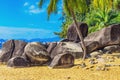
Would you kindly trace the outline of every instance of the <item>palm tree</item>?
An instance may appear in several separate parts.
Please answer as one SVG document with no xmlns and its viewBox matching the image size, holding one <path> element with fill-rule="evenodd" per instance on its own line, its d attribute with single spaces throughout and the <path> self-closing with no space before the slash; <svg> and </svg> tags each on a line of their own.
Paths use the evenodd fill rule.
<svg viewBox="0 0 120 80">
<path fill-rule="evenodd" d="M 82 30 L 79 30 L 77 21 L 75 15 L 75 11 L 79 11 L 81 13 L 85 13 L 86 12 L 88 8 L 87 3 L 87 1 L 90 1 L 88 0 L 50 0 L 50 2 L 47 8 L 48 17 L 48 19 L 51 13 L 56 13 L 57 12 L 58 2 L 61 1 L 62 1 L 63 13 L 64 11 L 66 15 L 72 17 L 75 24 L 76 30 L 81 41 L 82 48 L 83 50 L 83 55 L 84 53 L 83 57 L 83 61 L 85 59 L 86 53 L 86 48 L 83 37 L 81 31 Z M 43 3 L 48 0 L 40 0 L 39 5 L 41 8 L 43 4 Z"/>
</svg>

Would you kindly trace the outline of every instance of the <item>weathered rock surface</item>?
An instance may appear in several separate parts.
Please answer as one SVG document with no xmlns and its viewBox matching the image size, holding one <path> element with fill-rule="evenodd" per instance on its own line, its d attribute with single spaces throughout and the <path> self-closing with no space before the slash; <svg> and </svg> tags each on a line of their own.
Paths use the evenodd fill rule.
<svg viewBox="0 0 120 80">
<path fill-rule="evenodd" d="M 7 62 L 12 56 L 14 50 L 15 44 L 14 45 L 14 40 L 10 40 L 6 42 L 5 42 L 2 47 L 0 55 L 0 62 Z"/>
<path fill-rule="evenodd" d="M 36 65 L 42 65 L 50 61 L 50 57 L 45 47 L 41 44 L 37 42 L 31 42 L 33 43 L 28 43 L 25 48 L 25 53 L 28 58 L 28 59 L 30 62 L 30 64 L 35 66 Z"/>
<path fill-rule="evenodd" d="M 119 53 L 120 51 L 120 45 L 110 45 L 112 46 L 108 46 L 103 49 L 104 53 Z"/>
<path fill-rule="evenodd" d="M 18 56 L 16 57 L 14 57 L 8 60 L 10 61 L 7 62 L 7 66 L 10 67 L 25 67 L 29 66 L 28 61 L 22 57 Z"/>
<path fill-rule="evenodd" d="M 69 41 L 66 37 L 65 39 L 63 39 L 59 42 L 69 42 Z"/>
<path fill-rule="evenodd" d="M 51 54 L 52 50 L 57 46 L 57 42 L 54 42 L 50 43 L 47 49 L 48 53 Z"/>
<path fill-rule="evenodd" d="M 52 60 L 56 55 L 60 54 L 64 54 L 62 53 L 68 52 L 72 54 L 75 58 L 79 58 L 83 56 L 83 52 L 80 44 L 79 43 L 69 42 L 60 42 L 52 51 L 50 57 L 51 55 Z"/>
<path fill-rule="evenodd" d="M 87 48 L 87 52 L 89 53 L 95 50 L 103 48 L 110 45 L 119 45 L 120 43 L 120 24 L 114 24 L 116 25 L 112 25 L 108 27 L 102 29 L 102 30 L 89 34 L 84 40 Z"/>
<path fill-rule="evenodd" d="M 50 43 L 50 42 L 42 44 L 42 46 L 43 44 L 46 49 L 49 47 Z"/>
<path fill-rule="evenodd" d="M 22 41 L 18 40 L 14 40 L 14 43 L 15 45 L 12 57 L 18 56 L 22 56 L 24 52 L 24 49 L 27 43 L 27 42 Z"/>
<path fill-rule="evenodd" d="M 25 47 L 27 43 L 19 40 L 10 40 L 6 42 L 3 44 L 2 50 L 1 48 L 0 58 L 0 62 L 6 62 L 11 58 L 17 56 L 22 56 L 24 52 L 24 47 Z"/>
<path fill-rule="evenodd" d="M 56 55 L 49 66 L 49 67 L 54 68 L 65 68 L 72 67 L 74 64 L 74 56 L 72 54 L 66 53 L 62 53 L 64 54 L 60 54 Z"/>
<path fill-rule="evenodd" d="M 79 42 L 80 40 L 77 33 L 74 22 L 73 24 L 70 25 L 67 32 L 67 39 L 71 41 Z M 87 36 L 88 32 L 88 27 L 86 23 L 84 23 L 78 22 L 79 30 L 82 32 L 83 38 Z"/>
</svg>

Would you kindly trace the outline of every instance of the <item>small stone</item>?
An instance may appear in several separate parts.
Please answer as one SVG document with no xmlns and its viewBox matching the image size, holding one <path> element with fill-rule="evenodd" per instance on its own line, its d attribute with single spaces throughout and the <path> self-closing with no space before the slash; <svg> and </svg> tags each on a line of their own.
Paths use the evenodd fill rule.
<svg viewBox="0 0 120 80">
<path fill-rule="evenodd" d="M 117 56 L 118 60 L 120 57 L 120 56 Z"/>
<path fill-rule="evenodd" d="M 114 62 L 114 59 L 109 59 L 109 62 Z"/>
<path fill-rule="evenodd" d="M 64 77 L 68 80 L 72 78 L 69 76 Z"/>
<path fill-rule="evenodd" d="M 102 66 L 101 71 L 105 71 L 106 69 L 107 68 L 103 67 Z"/>
<path fill-rule="evenodd" d="M 97 51 L 90 53 L 90 55 L 92 58 L 96 58 L 100 56 L 102 53 L 98 51 Z"/>
<path fill-rule="evenodd" d="M 105 64 L 105 67 L 111 67 L 111 64 Z"/>
<path fill-rule="evenodd" d="M 112 52 L 108 51 L 104 52 L 107 54 L 112 54 Z"/>
<path fill-rule="evenodd" d="M 96 68 L 97 71 L 100 71 L 101 69 L 100 65 L 99 67 L 98 65 Z"/>
<path fill-rule="evenodd" d="M 106 63 L 106 59 L 102 58 L 98 58 L 97 61 L 99 63 Z"/>
<path fill-rule="evenodd" d="M 76 69 L 79 69 L 80 67 L 81 66 L 76 66 Z"/>
<path fill-rule="evenodd" d="M 105 71 L 106 69 L 106 67 L 104 66 L 97 66 L 96 69 L 98 71 Z"/>
<path fill-rule="evenodd" d="M 95 70 L 91 69 L 89 70 L 93 71 Z"/>
<path fill-rule="evenodd" d="M 94 66 L 90 66 L 90 68 L 94 68 Z"/>
<path fill-rule="evenodd" d="M 98 62 L 95 62 L 95 59 L 90 59 L 89 62 L 91 64 L 96 64 Z"/>
<path fill-rule="evenodd" d="M 87 68 L 86 66 L 85 70 L 89 70 L 88 66 Z"/>
<path fill-rule="evenodd" d="M 109 71 L 109 69 L 107 68 L 105 68 L 105 71 Z"/>
<path fill-rule="evenodd" d="M 67 79 L 71 79 L 71 77 L 67 77 Z"/>
<path fill-rule="evenodd" d="M 99 51 L 102 55 L 103 54 L 105 53 L 101 50 L 98 50 L 98 53 Z"/>
<path fill-rule="evenodd" d="M 86 65 L 83 61 L 80 66 L 81 66 L 81 68 L 87 67 L 86 66 Z"/>
</svg>

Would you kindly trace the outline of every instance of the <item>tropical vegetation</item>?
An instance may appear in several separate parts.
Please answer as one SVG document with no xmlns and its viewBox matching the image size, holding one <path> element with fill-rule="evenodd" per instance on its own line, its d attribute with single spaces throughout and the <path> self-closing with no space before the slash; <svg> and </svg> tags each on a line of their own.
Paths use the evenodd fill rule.
<svg viewBox="0 0 120 80">
<path fill-rule="evenodd" d="M 112 24 L 116 24 L 120 23 L 120 0 L 86 0 L 86 3 L 88 7 L 85 8 L 87 9 L 83 8 L 86 10 L 86 9 L 88 10 L 84 12 L 83 10 L 83 12 L 78 10 L 75 15 L 77 19 L 77 21 L 84 22 L 86 22 L 88 24 L 89 28 L 89 33 L 91 33 L 99 30 Z M 61 29 L 61 32 L 55 32 L 55 34 L 60 36 L 61 38 L 65 38 L 67 33 L 67 30 L 70 24 L 72 24 L 72 20 L 71 17 L 70 17 L 66 15 L 62 15 L 64 16 L 62 20 L 63 20 L 61 27 L 62 31 Z"/>
<path fill-rule="evenodd" d="M 88 24 L 89 28 L 89 33 L 94 32 L 108 26 L 112 24 L 115 24 L 120 23 L 120 0 L 50 0 L 50 2 L 47 8 L 48 18 L 49 19 L 51 13 L 57 13 L 58 9 L 58 6 L 61 6 L 57 3 L 60 2 L 64 5 L 62 5 L 63 10 L 61 11 L 63 11 L 62 20 L 63 21 L 61 27 L 62 31 L 60 32 L 55 32 L 55 34 L 60 36 L 61 38 L 65 38 L 67 33 L 67 30 L 70 24 L 72 24 L 74 22 L 76 26 L 75 26 L 79 37 L 81 41 L 82 45 L 82 50 L 83 48 L 84 54 L 83 59 L 85 59 L 86 52 L 86 48 L 84 42 L 81 32 L 81 31 L 78 30 L 78 26 L 77 22 L 79 21 L 82 22 L 86 22 Z M 47 0 L 40 0 L 39 6 L 42 7 L 43 5 Z"/>
</svg>

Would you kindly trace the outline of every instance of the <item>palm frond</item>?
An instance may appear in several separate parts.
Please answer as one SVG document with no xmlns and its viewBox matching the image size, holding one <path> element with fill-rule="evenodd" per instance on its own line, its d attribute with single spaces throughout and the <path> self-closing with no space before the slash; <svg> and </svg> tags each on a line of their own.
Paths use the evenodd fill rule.
<svg viewBox="0 0 120 80">
<path fill-rule="evenodd" d="M 45 0 L 40 0 L 39 5 L 39 6 L 41 9 L 44 3 L 45 2 L 47 1 Z"/>
<path fill-rule="evenodd" d="M 58 0 L 50 0 L 50 2 L 47 9 L 48 16 L 48 20 L 49 18 L 51 13 L 57 13 L 57 4 Z"/>
</svg>

